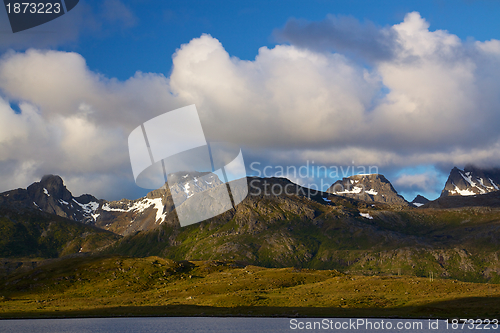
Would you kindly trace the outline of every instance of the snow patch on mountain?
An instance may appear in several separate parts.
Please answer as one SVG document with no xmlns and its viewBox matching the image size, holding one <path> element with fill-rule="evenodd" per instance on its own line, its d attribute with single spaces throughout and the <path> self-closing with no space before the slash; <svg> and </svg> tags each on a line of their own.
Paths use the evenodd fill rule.
<svg viewBox="0 0 500 333">
<path fill-rule="evenodd" d="M 453 191 L 450 192 L 453 194 L 457 194 L 463 196 L 475 195 L 478 194 L 468 189 L 461 190 L 461 189 L 454 184 L 453 184 L 455 188 Z M 484 190 L 481 192 L 484 193 Z M 479 190 L 483 190 L 481 189 L 479 188 Z M 475 187 L 477 186 L 472 186 Z"/>
<path fill-rule="evenodd" d="M 156 222 L 161 219 L 164 220 L 163 211 L 164 207 L 162 203 L 162 198 L 156 198 L 152 199 L 148 198 L 143 198 L 142 200 L 134 202 L 129 203 L 127 209 L 118 208 L 114 208 L 110 207 L 109 203 L 105 203 L 102 207 L 102 210 L 112 212 L 132 212 L 141 213 L 152 206 L 156 209 Z"/>
<path fill-rule="evenodd" d="M 125 209 L 115 208 L 111 208 L 109 205 L 109 203 L 107 203 L 102 206 L 102 210 L 112 212 L 126 212 L 130 211 L 130 209 L 124 210 Z"/>
<path fill-rule="evenodd" d="M 344 191 L 335 192 L 335 194 L 358 194 L 363 192 L 363 188 L 361 187 L 355 186 L 350 190 L 346 190 L 348 189 L 342 190 Z M 351 181 L 352 183 L 352 180 Z"/>
<path fill-rule="evenodd" d="M 377 174 L 369 174 L 367 175 L 354 175 L 335 182 L 327 191 L 334 194 L 370 202 L 380 202 L 398 205 L 406 205 L 408 204 L 403 197 L 398 194 L 391 184 L 383 175 Z"/>
<path fill-rule="evenodd" d="M 186 194 L 186 198 L 190 198 L 193 194 L 194 196 L 194 192 L 190 194 L 190 185 L 189 183 L 185 183 L 183 186 L 184 191 Z"/>
<path fill-rule="evenodd" d="M 83 210 L 83 211 L 89 215 L 94 213 L 98 208 L 99 207 L 99 203 L 95 202 L 92 202 L 92 201 L 86 204 L 82 204 L 77 201 L 74 199 L 73 198 L 73 202 L 80 206 Z M 66 204 L 68 204 L 67 202 Z"/>
<path fill-rule="evenodd" d="M 368 213 L 360 213 L 362 212 L 358 213 L 363 217 L 369 219 L 373 219 L 373 217 Z"/>
</svg>

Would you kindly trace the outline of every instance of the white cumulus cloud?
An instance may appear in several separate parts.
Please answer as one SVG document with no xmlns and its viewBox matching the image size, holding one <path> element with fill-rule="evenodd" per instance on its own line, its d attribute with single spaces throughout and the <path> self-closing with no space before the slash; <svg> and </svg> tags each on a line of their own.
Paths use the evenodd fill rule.
<svg viewBox="0 0 500 333">
<path fill-rule="evenodd" d="M 403 22 L 393 26 L 380 28 L 370 24 L 362 24 L 352 31 L 345 28 L 358 24 L 351 20 L 332 19 L 324 24 L 303 22 L 284 29 L 282 35 L 292 45 L 278 45 L 272 48 L 262 47 L 253 61 L 241 60 L 230 55 L 216 38 L 205 34 L 181 46 L 173 56 L 173 68 L 169 78 L 159 73 L 137 73 L 126 81 L 105 77 L 88 69 L 84 58 L 76 53 L 32 49 L 25 52 L 8 52 L 0 58 L 0 165 L 3 171 L 0 186 L 3 190 L 27 185 L 45 173 L 59 173 L 75 186 L 74 192 L 91 192 L 103 197 L 115 197 L 134 189 L 127 148 L 127 137 L 130 131 L 145 121 L 163 113 L 187 105 L 196 103 L 207 139 L 214 141 L 229 141 L 243 146 L 247 165 L 255 160 L 282 165 L 303 165 L 307 159 L 323 165 L 361 164 L 378 166 L 380 171 L 419 165 L 461 166 L 467 163 L 500 165 L 500 133 L 497 129 L 500 113 L 500 46 L 499 40 L 464 42 L 451 33 L 443 30 L 432 31 L 425 20 L 416 12 L 407 14 Z M 432 187 L 432 177 L 406 175 L 398 178 L 397 184 L 410 189 L 422 181 L 421 189 Z M 373 43 L 364 48 L 351 41 L 353 31 L 363 40 L 375 35 Z M 16 113 L 8 103 L 19 103 L 22 113 Z M 309 31 L 316 31 L 322 39 L 315 40 Z M 331 48 L 319 47 L 317 43 L 331 43 Z M 358 57 L 369 60 L 369 66 Z"/>
</svg>

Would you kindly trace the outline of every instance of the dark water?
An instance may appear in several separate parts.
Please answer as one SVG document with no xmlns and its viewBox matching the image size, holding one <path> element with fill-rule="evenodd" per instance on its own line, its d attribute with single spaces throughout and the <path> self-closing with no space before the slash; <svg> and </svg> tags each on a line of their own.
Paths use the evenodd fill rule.
<svg viewBox="0 0 500 333">
<path fill-rule="evenodd" d="M 455 328 L 443 321 L 388 319 L 331 319 L 299 318 L 295 319 L 283 318 L 228 318 L 198 317 L 194 318 L 174 317 L 151 317 L 147 318 L 100 318 L 78 319 L 43 319 L 21 320 L 0 320 L 0 332 L 5 333 L 95 333 L 117 333 L 142 332 L 140 333 L 161 332 L 184 333 L 189 332 L 215 332 L 220 333 L 241 332 L 361 332 L 438 332 L 470 332 L 478 328 L 468 328 L 466 324 L 463 330 L 461 323 Z M 495 324 L 481 327 L 489 332 L 496 332 L 500 330 Z M 430 329 L 429 325 L 434 325 Z"/>
</svg>

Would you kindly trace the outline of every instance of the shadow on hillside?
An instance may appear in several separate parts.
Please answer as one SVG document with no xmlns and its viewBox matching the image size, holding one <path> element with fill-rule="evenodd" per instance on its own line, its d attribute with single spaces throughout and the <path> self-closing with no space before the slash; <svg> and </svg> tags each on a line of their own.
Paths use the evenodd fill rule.
<svg viewBox="0 0 500 333">
<path fill-rule="evenodd" d="M 377 308 L 373 307 L 355 308 L 331 307 L 277 307 L 255 306 L 217 307 L 184 304 L 161 306 L 125 306 L 98 308 L 90 310 L 54 311 L 44 311 L 27 313 L 21 312 L 2 313 L 0 316 L 4 318 L 29 318 L 82 317 L 123 317 L 146 316 L 212 316 L 277 317 L 330 317 L 347 318 L 352 317 L 365 318 L 388 317 L 397 318 L 486 318 L 498 318 L 500 314 L 500 297 L 471 297 L 451 300 L 434 302 L 417 306 L 406 306 L 391 308 Z"/>
</svg>

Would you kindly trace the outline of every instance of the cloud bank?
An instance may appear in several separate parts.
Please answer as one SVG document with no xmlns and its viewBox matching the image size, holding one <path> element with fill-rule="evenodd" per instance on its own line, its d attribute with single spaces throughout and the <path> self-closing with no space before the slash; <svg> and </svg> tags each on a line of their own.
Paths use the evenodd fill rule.
<svg viewBox="0 0 500 333">
<path fill-rule="evenodd" d="M 428 193 L 440 193 L 444 186 L 443 179 L 440 179 L 439 174 L 434 170 L 430 170 L 425 172 L 412 174 L 404 173 L 395 178 L 393 182 L 394 186 L 399 189 L 403 189 L 406 193 L 411 194 L 411 198 L 407 198 L 410 200 L 414 198 L 417 194 L 421 194 L 428 195 Z"/>
<path fill-rule="evenodd" d="M 472 162 L 481 165 L 500 165 L 500 133 L 497 128 L 500 117 L 500 44 L 499 40 L 464 42 L 445 30 L 430 31 L 428 23 L 416 12 L 408 14 L 400 24 L 382 28 L 348 19 L 328 17 L 325 21 L 313 23 L 289 21 L 281 33 L 291 45 L 278 45 L 271 49 L 262 47 L 254 61 L 244 61 L 229 55 L 217 39 L 206 34 L 181 46 L 173 56 L 173 68 L 170 77 L 155 73 L 137 73 L 125 82 L 107 78 L 89 70 L 83 58 L 76 53 L 38 50 L 5 53 L 0 61 L 0 165 L 3 173 L 0 188 L 4 190 L 27 185 L 45 173 L 60 173 L 74 192 L 91 192 L 106 198 L 114 198 L 122 192 L 131 197 L 134 188 L 128 156 L 127 137 L 131 130 L 150 118 L 185 105 L 196 104 L 208 140 L 233 142 L 245 147 L 247 164 L 253 161 L 284 165 L 302 165 L 307 160 L 326 165 L 376 164 L 381 171 L 420 165 L 438 165 L 445 168 Z M 416 186 L 411 177 L 400 181 L 398 190 L 412 189 Z M 22 112 L 16 113 L 8 103 L 18 103 Z M 368 65 L 352 53 L 370 61 Z"/>
<path fill-rule="evenodd" d="M 398 35 L 394 29 L 388 28 L 380 28 L 369 22 L 362 23 L 353 17 L 345 16 L 335 16 L 329 14 L 323 21 L 315 22 L 310 22 L 293 18 L 288 21 L 283 29 L 277 30 L 275 34 L 278 40 L 290 43 L 297 46 L 321 52 L 347 52 L 369 61 L 378 61 L 389 60 L 393 58 L 399 50 Z"/>
</svg>

